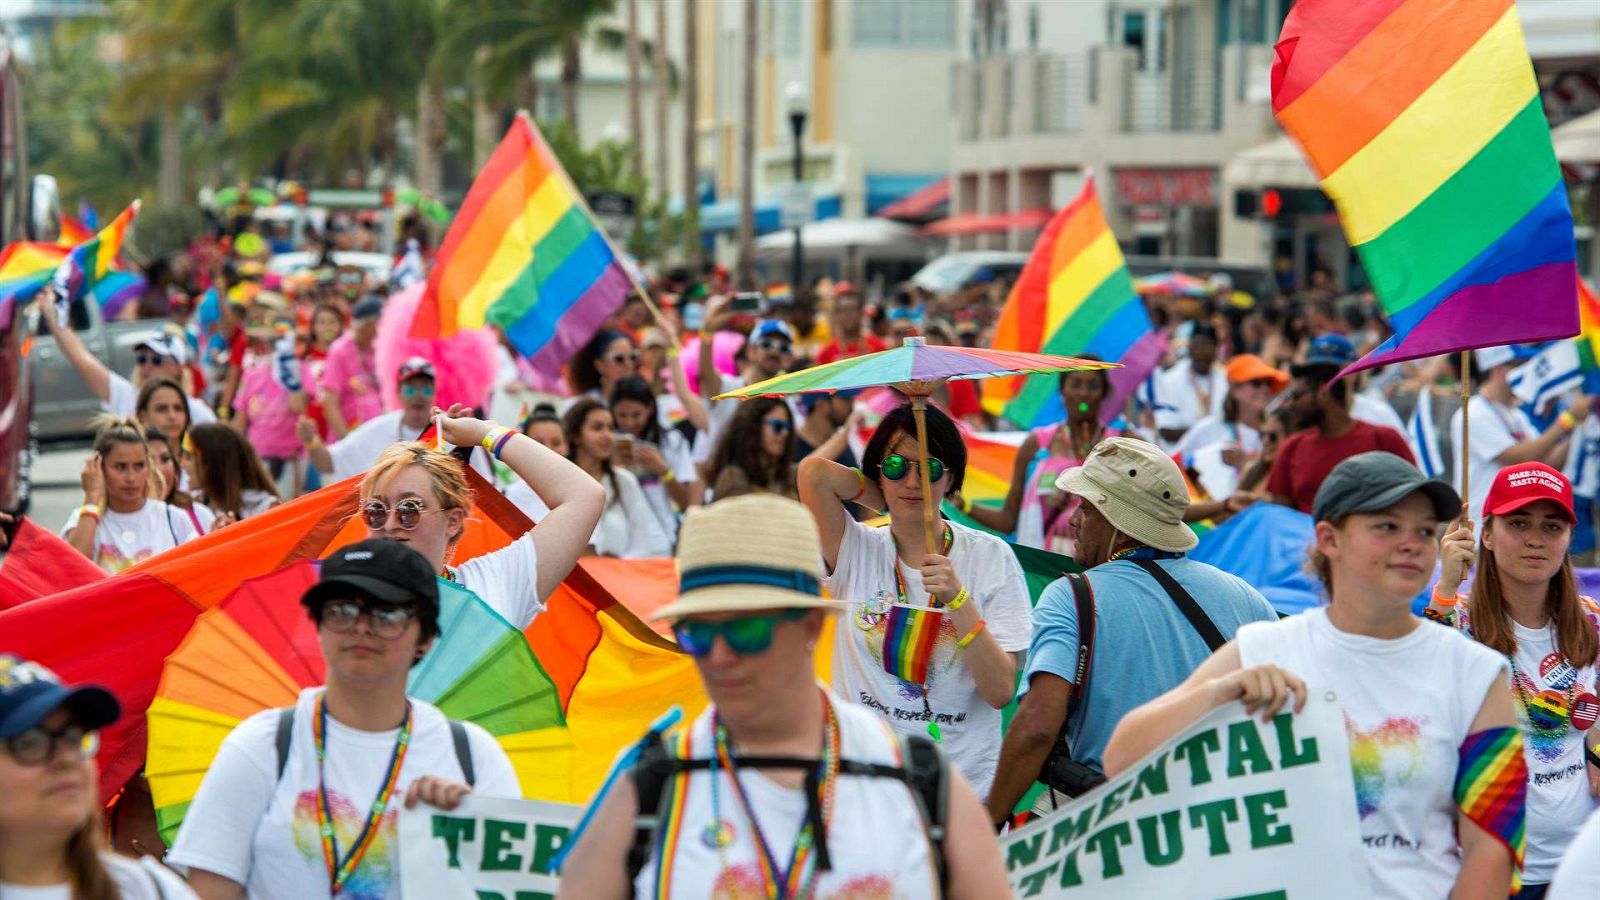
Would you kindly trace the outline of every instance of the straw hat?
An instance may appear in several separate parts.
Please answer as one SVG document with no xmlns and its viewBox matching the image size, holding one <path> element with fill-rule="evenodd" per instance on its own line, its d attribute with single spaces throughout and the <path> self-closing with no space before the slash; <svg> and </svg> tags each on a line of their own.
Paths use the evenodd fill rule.
<svg viewBox="0 0 1600 900">
<path fill-rule="evenodd" d="M 1196 546 L 1199 538 L 1182 521 L 1189 504 L 1187 485 L 1175 462 L 1150 443 L 1127 437 L 1112 437 L 1098 443 L 1081 466 L 1066 469 L 1056 480 L 1056 488 L 1080 497 L 1101 512 L 1114 528 L 1145 545 L 1170 552 L 1184 552 Z"/>
<path fill-rule="evenodd" d="M 811 514 L 798 502 L 769 494 L 749 494 L 689 510 L 679 533 L 678 556 L 680 587 L 679 598 L 655 612 L 654 619 L 676 619 L 699 614 L 774 610 L 801 607 L 834 608 L 838 605 L 821 597 L 821 551 L 817 528 Z"/>
</svg>

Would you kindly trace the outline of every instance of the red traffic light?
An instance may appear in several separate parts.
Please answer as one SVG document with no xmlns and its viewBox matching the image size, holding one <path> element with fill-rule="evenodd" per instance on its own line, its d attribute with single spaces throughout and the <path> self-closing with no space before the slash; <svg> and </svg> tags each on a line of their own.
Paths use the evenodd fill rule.
<svg viewBox="0 0 1600 900">
<path fill-rule="evenodd" d="M 1274 189 L 1265 189 L 1261 195 L 1261 211 L 1265 218 L 1276 218 L 1282 210 L 1282 199 L 1278 190 Z"/>
</svg>

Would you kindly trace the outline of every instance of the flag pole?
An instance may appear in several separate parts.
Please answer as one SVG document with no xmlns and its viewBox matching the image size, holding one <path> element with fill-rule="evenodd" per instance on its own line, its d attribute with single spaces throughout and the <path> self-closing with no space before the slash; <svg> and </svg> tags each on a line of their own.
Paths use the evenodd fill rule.
<svg viewBox="0 0 1600 900">
<path fill-rule="evenodd" d="M 624 261 L 624 254 L 620 251 L 604 228 L 592 212 L 583 193 L 578 189 L 557 158 L 556 167 L 570 193 L 581 206 L 616 259 L 619 267 L 635 291 L 642 299 L 658 325 L 669 332 L 673 330 L 650 294 L 639 282 Z M 517 111 L 517 117 L 525 121 L 543 146 L 555 158 L 554 151 L 550 148 L 528 110 L 522 109 Z"/>
<path fill-rule="evenodd" d="M 1469 349 L 1460 352 L 1460 402 L 1462 421 L 1460 456 L 1461 462 L 1460 489 L 1463 514 L 1470 522 L 1471 516 L 1469 481 L 1470 458 L 1469 423 L 1469 403 L 1471 395 Z"/>
</svg>

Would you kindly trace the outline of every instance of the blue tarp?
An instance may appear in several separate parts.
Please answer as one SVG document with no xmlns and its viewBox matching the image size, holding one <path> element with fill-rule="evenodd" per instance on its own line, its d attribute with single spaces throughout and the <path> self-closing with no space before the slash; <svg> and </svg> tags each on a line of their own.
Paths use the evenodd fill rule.
<svg viewBox="0 0 1600 900">
<path fill-rule="evenodd" d="M 1292 615 L 1323 604 L 1323 593 L 1320 584 L 1306 568 L 1306 551 L 1313 538 L 1313 521 L 1310 516 L 1288 507 L 1264 502 L 1253 505 L 1204 536 L 1189 556 L 1236 575 L 1257 588 L 1281 615 Z"/>
</svg>

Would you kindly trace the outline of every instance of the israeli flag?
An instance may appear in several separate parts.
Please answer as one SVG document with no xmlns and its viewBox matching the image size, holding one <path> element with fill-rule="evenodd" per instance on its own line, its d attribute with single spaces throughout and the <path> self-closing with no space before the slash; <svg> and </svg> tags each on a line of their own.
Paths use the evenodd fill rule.
<svg viewBox="0 0 1600 900">
<path fill-rule="evenodd" d="M 1542 410 L 1548 402 L 1580 386 L 1584 378 L 1575 341 L 1561 340 L 1552 343 L 1509 374 L 1508 383 L 1514 395 L 1523 403 Z"/>
<path fill-rule="evenodd" d="M 281 335 L 273 345 L 272 370 L 274 379 L 286 392 L 295 393 L 302 390 L 299 362 L 296 352 L 296 337 L 292 331 Z"/>
<path fill-rule="evenodd" d="M 1419 469 L 1428 477 L 1442 477 L 1445 473 L 1445 460 L 1441 450 L 1432 407 L 1433 392 L 1425 386 L 1418 394 L 1414 409 L 1406 426 L 1406 435 Z"/>
<path fill-rule="evenodd" d="M 419 242 L 413 238 L 407 240 L 405 253 L 399 263 L 391 273 L 391 285 L 397 290 L 406 288 L 421 281 L 426 278 L 426 266 L 421 254 Z"/>
<path fill-rule="evenodd" d="M 1568 457 L 1562 471 L 1572 483 L 1575 496 L 1593 500 L 1600 492 L 1600 422 L 1594 415 L 1585 418 L 1569 448 Z"/>
</svg>

